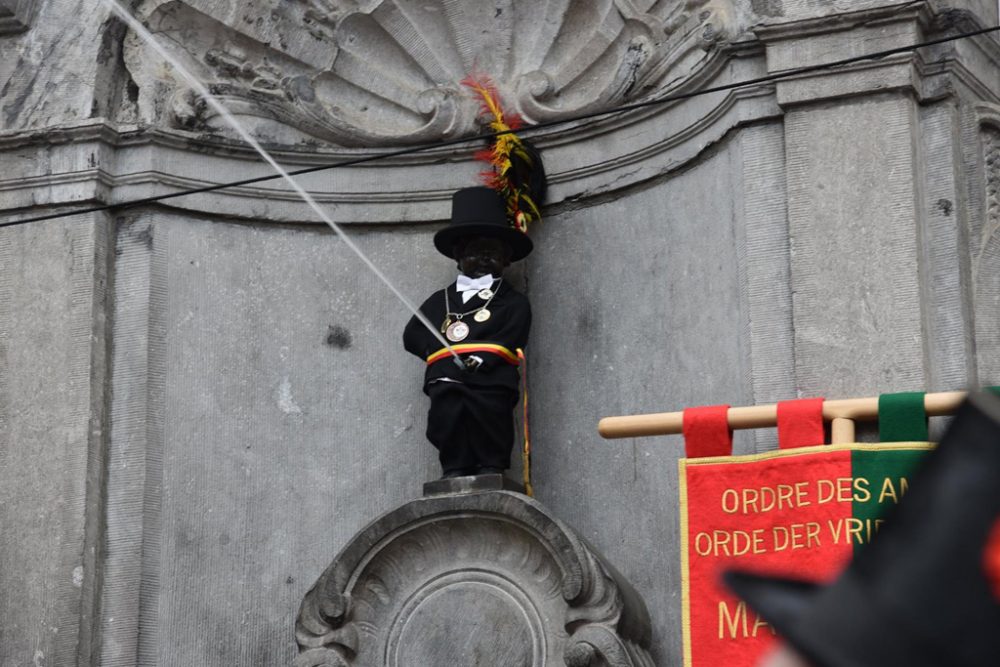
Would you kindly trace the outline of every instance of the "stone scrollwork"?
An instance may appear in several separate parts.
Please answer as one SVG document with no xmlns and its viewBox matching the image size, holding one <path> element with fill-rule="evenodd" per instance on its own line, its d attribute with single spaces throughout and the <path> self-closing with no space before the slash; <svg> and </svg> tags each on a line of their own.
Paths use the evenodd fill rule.
<svg viewBox="0 0 1000 667">
<path fill-rule="evenodd" d="M 283 144 L 321 141 L 343 146 L 394 144 L 430 140 L 469 132 L 475 127 L 477 104 L 461 90 L 460 80 L 473 71 L 491 76 L 510 106 L 531 122 L 550 120 L 651 96 L 658 87 L 684 80 L 695 72 L 714 43 L 733 38 L 733 0 L 500 0 L 488 3 L 458 3 L 445 0 L 293 0 L 265 3 L 228 3 L 217 0 L 146 0 L 139 15 L 185 66 L 193 70 L 236 113 L 250 120 L 261 138 Z M 210 111 L 196 104 L 149 48 L 132 36 L 127 44 L 126 62 L 141 91 L 140 108 L 150 122 L 194 130 L 220 131 L 222 126 Z"/>
<path fill-rule="evenodd" d="M 972 244 L 972 254 L 974 265 L 974 280 L 978 282 L 986 281 L 996 283 L 995 275 L 1000 259 L 1000 106 L 981 102 L 977 107 L 977 114 L 980 126 L 980 138 L 982 149 L 982 163 L 984 172 L 984 191 L 985 207 L 982 226 L 978 234 L 973 233 Z M 991 295 L 994 304 L 1000 296 L 1000 291 Z M 997 283 L 997 289 L 1000 290 L 1000 283 Z"/>
<path fill-rule="evenodd" d="M 0 36 L 7 34 L 18 33 L 28 29 L 40 0 L 0 0 Z"/>
<path fill-rule="evenodd" d="M 986 211 L 987 227 L 990 236 L 1000 231 L 1000 113 L 998 113 L 998 120 L 995 126 L 984 126 L 983 134 L 986 198 L 987 207 Z"/>
<path fill-rule="evenodd" d="M 983 102 L 977 106 L 977 114 L 980 126 L 979 136 L 982 148 L 983 186 L 983 209 L 980 216 L 981 222 L 972 226 L 970 235 L 973 300 L 976 316 L 974 320 L 979 377 L 992 378 L 1000 371 L 1000 364 L 997 360 L 1000 347 L 1000 311 L 996 308 L 1000 298 L 1000 106 Z"/>
<path fill-rule="evenodd" d="M 647 667 L 653 664 L 648 652 L 652 634 L 646 607 L 633 588 L 590 547 L 532 499 L 505 490 L 424 498 L 401 507 L 364 528 L 329 566 L 303 600 L 295 629 L 300 651 L 295 667 L 403 666 L 431 664 L 497 664 L 530 667 L 563 663 L 572 667 Z"/>
</svg>

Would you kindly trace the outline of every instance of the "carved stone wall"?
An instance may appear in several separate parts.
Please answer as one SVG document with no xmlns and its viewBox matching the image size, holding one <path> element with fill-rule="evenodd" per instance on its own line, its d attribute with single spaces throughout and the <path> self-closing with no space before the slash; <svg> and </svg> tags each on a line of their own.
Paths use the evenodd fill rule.
<svg viewBox="0 0 1000 667">
<path fill-rule="evenodd" d="M 462 91 L 459 81 L 472 72 L 492 76 L 511 108 L 533 123 L 569 116 L 648 96 L 668 83 L 686 80 L 704 63 L 704 51 L 717 41 L 732 38 L 733 6 L 728 0 L 692 0 L 688 2 L 617 2 L 610 0 L 478 3 L 328 0 L 297 0 L 275 4 L 268 12 L 238 9 L 210 0 L 145 1 L 139 9 L 154 33 L 163 38 L 186 67 L 197 73 L 230 108 L 255 123 L 261 137 L 283 144 L 316 143 L 350 146 L 397 145 L 465 134 L 475 129 L 478 104 Z M 139 87 L 142 116 L 148 123 L 185 129 L 229 132 L 190 91 L 173 83 L 159 58 L 134 37 L 129 39 L 125 61 Z"/>
<path fill-rule="evenodd" d="M 971 245 L 975 311 L 976 315 L 975 328 L 979 369 L 984 378 L 994 378 L 1000 374 L 1000 360 L 996 357 L 1000 351 L 1000 105 L 980 105 L 979 113 L 982 149 L 984 208 L 984 220 L 979 232 L 970 238 Z"/>
<path fill-rule="evenodd" d="M 295 628 L 301 652 L 296 667 L 405 667 L 413 665 L 502 665 L 510 667 L 535 667 L 564 664 L 570 667 L 651 667 L 649 617 L 641 597 L 600 555 L 539 503 L 513 491 L 482 489 L 462 492 L 456 487 L 406 504 L 381 517 L 353 537 L 305 596 Z M 480 486 L 495 476 L 477 477 Z"/>
<path fill-rule="evenodd" d="M 605 0 L 535 3 L 506 1 L 491 7 L 445 2 L 281 2 L 262 8 L 214 0 L 186 2 L 141 2 L 137 11 L 171 55 L 205 81 L 287 167 L 313 167 L 391 151 L 390 146 L 464 136 L 474 131 L 478 104 L 459 83 L 472 70 L 491 75 L 508 104 L 532 121 L 568 118 L 587 111 L 754 76 L 758 68 L 740 42 L 749 38 L 735 4 L 728 0 L 641 3 Z M 216 182 L 218 174 L 262 175 L 270 172 L 255 153 L 233 141 L 233 133 L 180 83 L 169 65 L 110 18 L 98 39 L 108 43 L 106 66 L 122 59 L 115 75 L 97 74 L 106 93 L 88 103 L 108 116 L 60 128 L 60 142 L 53 146 L 51 129 L 0 135 L 2 149 L 26 157 L 0 184 L 12 206 L 38 205 L 63 188 L 74 193 L 81 183 L 95 184 L 88 196 L 103 198 L 107 187 L 123 198 L 143 197 Z M 687 161 L 741 123 L 778 114 L 766 86 L 675 102 L 666 116 L 651 109 L 546 130 L 534 136 L 550 167 L 550 203 L 590 196 L 649 180 Z M 479 168 L 468 145 L 443 147 L 304 177 L 302 182 L 339 222 L 425 221 L 445 218 L 451 191 L 475 180 Z M 281 222 L 315 222 L 315 216 L 283 182 L 276 181 L 173 200 L 168 205 L 195 212 Z M 13 125 L 38 114 L 35 86 L 10 90 L 18 108 L 8 105 Z M 31 71 L 61 71 L 78 63 L 49 66 L 39 59 L 14 70 L 12 81 L 28 80 Z M 90 155 L 114 153 L 115 169 L 98 168 Z M 38 178 L 56 189 L 38 192 Z"/>
<path fill-rule="evenodd" d="M 440 631 L 422 611 L 485 596 L 495 603 L 454 624 L 506 623 L 519 628 L 513 658 L 611 656 L 618 641 L 639 665 L 638 645 L 659 665 L 682 661 L 675 438 L 601 442 L 594 427 L 599 417 L 711 403 L 762 404 L 803 394 L 848 395 L 1000 383 L 996 198 L 1000 41 L 985 36 L 806 76 L 714 93 L 537 133 L 551 181 L 551 199 L 531 257 L 509 277 L 531 297 L 535 312 L 529 356 L 535 486 L 552 534 L 488 517 L 465 533 L 449 515 L 411 533 L 355 568 L 366 587 L 332 576 L 331 600 L 350 591 L 356 622 L 321 610 L 299 638 L 311 654 L 347 661 L 377 636 L 404 661 L 413 636 Z M 407 313 L 282 182 L 270 181 L 101 214 L 0 230 L 0 664 L 127 666 L 288 665 L 299 653 L 292 622 L 311 583 L 369 522 L 419 496 L 419 483 L 438 474 L 434 451 L 425 441 L 421 365 L 398 344 Z M 451 191 L 476 182 L 479 167 L 466 147 L 437 147 L 417 155 L 384 157 L 396 147 L 469 132 L 476 108 L 457 83 L 473 64 L 495 78 L 507 100 L 534 122 L 738 81 L 997 23 L 996 3 L 988 0 L 628 0 L 467 2 L 374 0 L 136 0 L 130 3 L 178 59 L 206 78 L 287 167 L 311 167 L 376 155 L 378 162 L 303 175 L 302 184 L 414 301 L 453 279 L 453 263 L 437 255 L 430 239 L 446 220 Z M 0 1 L 0 18 L 18 17 L 17 31 L 0 34 L 0 220 L 144 197 L 270 172 L 178 85 L 176 75 L 94 0 Z M 565 583 L 574 568 L 618 581 L 597 550 L 641 591 L 654 633 L 647 647 L 592 592 L 572 596 L 544 581 L 511 584 L 515 553 Z M 451 538 L 474 559 L 490 560 L 470 546 L 512 537 L 521 548 L 480 579 L 454 579 L 430 553 Z M 593 546 L 565 553 L 537 548 L 563 531 L 569 523 Z M 773 448 L 773 432 L 738 433 L 738 454 Z M 407 589 L 400 571 L 427 566 L 443 575 Z M 390 587 L 411 602 L 396 609 L 381 602 Z M 565 618 L 586 613 L 591 639 Z"/>
</svg>

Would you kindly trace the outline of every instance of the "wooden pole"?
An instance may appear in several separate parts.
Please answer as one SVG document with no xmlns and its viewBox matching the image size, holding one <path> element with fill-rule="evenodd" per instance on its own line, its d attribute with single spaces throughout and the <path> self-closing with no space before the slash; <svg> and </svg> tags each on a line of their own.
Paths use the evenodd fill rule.
<svg viewBox="0 0 1000 667">
<path fill-rule="evenodd" d="M 608 439 L 675 434 L 682 432 L 683 412 L 671 412 L 626 416 L 607 417 L 599 421 L 598 430 L 601 436 Z M 825 420 L 873 421 L 878 418 L 878 397 L 826 400 L 823 405 L 823 416 Z M 728 423 L 734 430 L 777 426 L 777 405 L 766 405 L 730 408 L 728 412 Z M 967 392 L 958 391 L 926 394 L 924 400 L 925 409 L 929 417 L 952 414 L 966 397 Z M 847 423 L 837 423 L 838 433 L 846 437 Z M 853 441 L 853 422 L 850 426 L 850 436 Z"/>
<path fill-rule="evenodd" d="M 855 424 L 854 420 L 840 417 L 834 417 L 831 422 L 831 444 L 842 444 L 855 442 Z"/>
</svg>

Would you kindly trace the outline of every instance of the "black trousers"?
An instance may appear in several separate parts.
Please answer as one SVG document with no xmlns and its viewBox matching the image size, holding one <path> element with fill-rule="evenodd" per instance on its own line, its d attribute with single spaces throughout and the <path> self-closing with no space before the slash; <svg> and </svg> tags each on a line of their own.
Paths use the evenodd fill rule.
<svg viewBox="0 0 1000 667">
<path fill-rule="evenodd" d="M 512 411 L 518 401 L 518 392 L 501 387 L 470 386 L 462 383 L 438 381 L 429 385 L 427 391 L 431 401 L 427 422 L 427 439 L 439 450 L 439 459 L 444 472 L 490 467 L 504 469 L 509 468 L 514 436 Z"/>
</svg>

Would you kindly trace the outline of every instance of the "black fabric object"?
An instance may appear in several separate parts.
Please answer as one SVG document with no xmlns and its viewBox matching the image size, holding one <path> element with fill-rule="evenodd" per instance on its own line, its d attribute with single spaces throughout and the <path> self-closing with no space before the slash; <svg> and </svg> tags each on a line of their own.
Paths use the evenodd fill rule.
<svg viewBox="0 0 1000 667">
<path fill-rule="evenodd" d="M 435 234 L 434 243 L 437 250 L 447 257 L 455 259 L 454 251 L 456 242 L 465 237 L 477 236 L 497 238 L 506 242 L 511 247 L 512 253 L 511 261 L 517 261 L 527 256 L 533 250 L 533 243 L 527 235 L 515 230 L 508 219 L 505 202 L 499 193 L 489 187 L 471 187 L 458 190 L 453 194 L 451 218 L 449 225 Z"/>
<path fill-rule="evenodd" d="M 497 355 L 486 352 L 474 352 L 483 362 L 475 372 L 460 368 L 450 354 L 425 368 L 424 389 L 431 401 L 427 422 L 427 438 L 438 450 L 444 473 L 460 470 L 474 472 L 482 468 L 509 468 L 514 435 L 512 411 L 518 400 L 520 377 L 518 368 Z M 527 298 L 504 281 L 496 281 L 493 288 L 497 292 L 488 306 L 492 316 L 484 322 L 476 322 L 471 313 L 462 319 L 470 326 L 470 335 L 460 343 L 486 343 L 505 346 L 511 353 L 526 346 L 531 322 L 531 308 Z M 446 294 L 451 312 L 470 312 L 487 302 L 476 295 L 466 305 L 453 282 L 449 287 L 434 293 L 421 305 L 420 310 L 432 324 L 439 325 L 446 317 Z M 424 361 L 443 346 L 415 316 L 405 326 L 403 337 L 405 349 Z"/>
<path fill-rule="evenodd" d="M 522 138 L 521 143 L 527 160 L 512 157 L 512 171 L 511 180 L 527 191 L 538 208 L 544 204 L 547 193 L 547 177 L 541 155 L 532 143 Z"/>
<path fill-rule="evenodd" d="M 526 346 L 531 323 L 531 309 L 528 299 L 506 282 L 493 283 L 496 295 L 488 306 L 491 316 L 486 322 L 476 322 L 471 314 L 462 319 L 470 326 L 470 335 L 460 343 L 486 343 L 502 345 L 513 352 Z M 430 383 L 441 378 L 448 378 L 476 386 L 501 386 L 511 390 L 518 389 L 520 377 L 518 369 L 497 355 L 479 352 L 475 354 L 484 360 L 482 366 L 473 373 L 460 369 L 450 355 L 427 367 L 425 373 L 424 392 Z M 483 305 L 485 301 L 476 296 L 466 304 L 453 282 L 449 287 L 434 293 L 420 307 L 421 311 L 435 327 L 445 321 L 445 292 L 452 312 L 466 312 Z M 423 360 L 442 348 L 441 342 L 413 316 L 404 328 L 403 341 L 406 350 Z"/>
<path fill-rule="evenodd" d="M 443 471 L 469 470 L 474 471 L 487 467 L 505 469 L 509 467 L 514 435 L 512 411 L 518 400 L 518 392 L 501 387 L 472 387 L 464 383 L 437 381 L 427 387 L 431 402 L 427 422 L 427 439 L 439 450 L 439 459 Z"/>
<path fill-rule="evenodd" d="M 961 407 L 938 448 L 928 455 L 899 505 L 889 512 L 877 538 L 857 555 L 842 575 L 828 587 L 731 570 L 725 574 L 725 582 L 783 636 L 793 647 L 819 667 L 859 667 L 897 665 L 912 667 L 995 667 L 1000 664 L 1000 601 L 993 594 L 984 567 L 985 548 L 992 528 L 1000 518 L 1000 399 L 984 393 L 971 396 Z"/>
<path fill-rule="evenodd" d="M 510 152 L 511 165 L 507 173 L 507 179 L 511 185 L 513 194 L 517 201 L 516 205 L 519 210 L 533 216 L 535 209 L 540 215 L 540 210 L 544 203 L 547 192 L 547 178 L 541 156 L 537 149 L 529 141 L 521 139 L 519 149 L 515 149 Z M 504 191 L 505 196 L 509 195 Z"/>
</svg>

